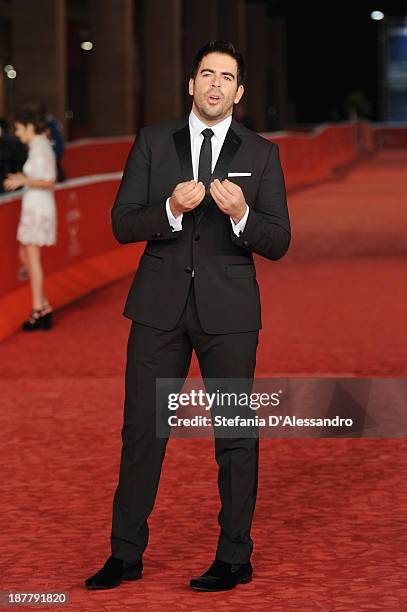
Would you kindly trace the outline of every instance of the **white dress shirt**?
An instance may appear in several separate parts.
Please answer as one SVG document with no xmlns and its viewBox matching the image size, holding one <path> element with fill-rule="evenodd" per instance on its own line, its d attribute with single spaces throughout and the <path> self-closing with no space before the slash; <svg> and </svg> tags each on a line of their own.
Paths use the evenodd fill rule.
<svg viewBox="0 0 407 612">
<path fill-rule="evenodd" d="M 191 110 L 189 117 L 189 123 L 191 146 L 191 154 L 194 180 L 198 182 L 198 173 L 200 149 L 204 138 L 201 131 L 209 127 L 212 129 L 214 133 L 211 139 L 212 153 L 212 172 L 213 172 L 227 133 L 232 120 L 232 114 L 220 122 L 214 125 L 208 126 L 199 119 Z M 182 222 L 183 214 L 181 213 L 178 217 L 174 217 L 170 208 L 169 202 L 170 198 L 166 199 L 166 210 L 169 222 L 174 232 L 182 230 Z M 236 224 L 230 216 L 233 232 L 238 236 L 244 230 L 249 212 L 249 208 L 246 204 L 246 212 L 240 221 Z"/>
</svg>

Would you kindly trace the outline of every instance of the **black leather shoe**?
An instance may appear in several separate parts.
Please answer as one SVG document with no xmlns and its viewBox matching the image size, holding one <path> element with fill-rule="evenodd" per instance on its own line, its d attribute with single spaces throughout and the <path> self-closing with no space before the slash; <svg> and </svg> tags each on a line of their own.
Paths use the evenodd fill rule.
<svg viewBox="0 0 407 612">
<path fill-rule="evenodd" d="M 190 580 L 190 585 L 193 589 L 201 591 L 219 591 L 228 590 L 233 588 L 240 583 L 244 584 L 250 582 L 252 578 L 253 569 L 250 561 L 245 564 L 230 564 L 219 560 L 215 560 L 209 569 L 201 576 Z"/>
<path fill-rule="evenodd" d="M 85 580 L 85 584 L 86 588 L 94 590 L 108 589 L 116 587 L 124 580 L 136 580 L 142 577 L 143 564 L 141 560 L 137 562 L 129 562 L 110 556 L 105 563 L 102 569 L 91 577 Z"/>
</svg>

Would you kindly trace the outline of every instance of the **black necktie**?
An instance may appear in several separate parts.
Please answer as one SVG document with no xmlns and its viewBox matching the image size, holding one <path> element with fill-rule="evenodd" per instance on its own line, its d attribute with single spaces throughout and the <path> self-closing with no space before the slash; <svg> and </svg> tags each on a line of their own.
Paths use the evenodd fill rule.
<svg viewBox="0 0 407 612">
<path fill-rule="evenodd" d="M 198 181 L 202 181 L 206 188 L 206 193 L 208 194 L 211 175 L 212 175 L 212 154 L 211 139 L 214 133 L 211 128 L 206 128 L 201 133 L 204 137 L 200 150 L 198 172 Z"/>
</svg>

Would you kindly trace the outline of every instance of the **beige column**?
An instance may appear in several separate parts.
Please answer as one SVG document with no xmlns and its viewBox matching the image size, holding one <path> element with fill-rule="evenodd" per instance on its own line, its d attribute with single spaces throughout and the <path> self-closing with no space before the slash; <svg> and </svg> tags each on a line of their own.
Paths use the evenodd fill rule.
<svg viewBox="0 0 407 612">
<path fill-rule="evenodd" d="M 202 5 L 200 2 L 190 1 L 184 2 L 183 17 L 183 61 L 184 59 L 183 88 L 184 108 L 185 112 L 189 112 L 192 103 L 192 99 L 188 93 L 188 82 L 193 59 L 198 51 L 209 42 L 219 38 L 219 0 L 207 0 L 205 3 L 205 10 L 202 10 Z"/>
<path fill-rule="evenodd" d="M 273 60 L 269 53 L 268 44 L 269 24 L 267 16 L 267 1 L 248 3 L 247 8 L 247 45 L 246 60 L 248 72 L 247 87 L 244 97 L 245 101 L 245 107 L 247 114 L 254 120 L 254 127 L 257 132 L 267 131 L 267 80 L 268 66 Z"/>
<path fill-rule="evenodd" d="M 13 64 L 17 73 L 13 86 L 12 110 L 18 110 L 24 102 L 37 100 L 45 103 L 50 111 L 64 124 L 66 105 L 66 53 L 65 0 L 43 0 L 36 2 L 29 0 L 14 0 L 12 6 L 13 50 Z"/>
<path fill-rule="evenodd" d="M 93 48 L 90 52 L 89 88 L 92 135 L 97 136 L 107 136 L 135 133 L 135 84 L 133 4 L 133 0 L 89 0 L 88 11 L 90 26 L 90 36 Z"/>
<path fill-rule="evenodd" d="M 246 0 L 206 0 L 204 4 L 188 0 L 184 5 L 183 25 L 184 39 L 183 45 L 184 53 L 184 70 L 185 76 L 184 85 L 186 89 L 193 57 L 200 48 L 212 40 L 220 39 L 234 44 L 245 57 L 246 47 Z M 189 112 L 191 104 L 191 98 L 184 89 L 184 109 Z"/>
<path fill-rule="evenodd" d="M 269 21 L 270 37 L 268 71 L 269 91 L 269 130 L 283 130 L 287 122 L 287 69 L 286 46 L 286 28 L 284 18 L 274 18 Z"/>
<path fill-rule="evenodd" d="M 182 67 L 182 0 L 146 0 L 144 7 L 144 93 L 144 123 L 148 124 L 177 118 L 183 116 L 183 89 L 184 77 Z"/>
<path fill-rule="evenodd" d="M 218 26 L 219 30 L 219 37 L 226 42 L 232 42 L 245 57 L 246 51 L 246 34 L 247 6 L 245 0 L 219 0 Z"/>
<path fill-rule="evenodd" d="M 5 88 L 5 80 L 2 62 L 0 58 L 0 70 L 2 70 L 3 74 L 0 74 L 0 115 L 1 117 L 5 117 L 7 113 L 6 112 Z"/>
<path fill-rule="evenodd" d="M 224 41 L 233 43 L 237 49 L 241 52 L 247 65 L 247 8 L 245 0 L 219 0 L 218 21 L 219 38 Z M 234 107 L 234 116 L 238 121 L 242 121 L 242 115 L 247 111 L 250 115 L 250 109 L 246 107 L 246 102 L 247 88 L 242 99 L 238 105 Z"/>
<path fill-rule="evenodd" d="M 9 21 L 3 20 L 5 21 L 0 21 L 0 117 L 6 117 L 8 113 L 6 94 L 6 76 L 4 70 L 5 65 L 8 63 L 7 58 L 9 55 L 8 51 L 10 31 Z M 4 16 L 0 12 L 0 18 Z"/>
</svg>

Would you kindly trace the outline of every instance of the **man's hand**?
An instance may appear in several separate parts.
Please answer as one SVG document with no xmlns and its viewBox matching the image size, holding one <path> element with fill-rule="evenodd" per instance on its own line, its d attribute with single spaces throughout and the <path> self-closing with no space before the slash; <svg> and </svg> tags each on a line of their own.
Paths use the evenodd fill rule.
<svg viewBox="0 0 407 612">
<path fill-rule="evenodd" d="M 245 214 L 247 205 L 242 191 L 240 187 L 227 179 L 221 182 L 219 179 L 215 179 L 210 186 L 210 192 L 215 202 L 220 210 L 231 217 L 235 223 L 239 222 Z"/>
<path fill-rule="evenodd" d="M 194 179 L 186 182 L 178 183 L 173 192 L 170 198 L 169 203 L 172 214 L 176 217 L 183 213 L 193 210 L 203 199 L 205 195 L 205 188 L 202 182 L 197 183 Z"/>
</svg>

